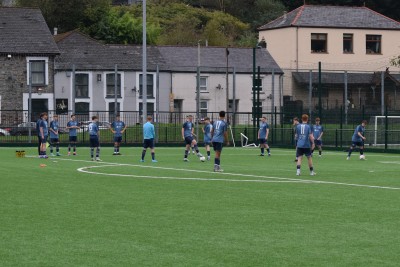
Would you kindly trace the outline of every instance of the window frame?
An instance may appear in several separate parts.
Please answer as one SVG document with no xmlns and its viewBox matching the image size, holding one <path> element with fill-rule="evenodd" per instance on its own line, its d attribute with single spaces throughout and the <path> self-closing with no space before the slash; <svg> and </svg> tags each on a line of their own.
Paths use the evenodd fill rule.
<svg viewBox="0 0 400 267">
<path fill-rule="evenodd" d="M 152 86 L 150 89 L 152 93 L 149 97 L 148 91 L 149 93 L 149 87 L 148 78 L 147 81 L 147 99 L 151 99 L 152 100 L 156 98 L 155 93 L 155 74 L 153 73 L 147 73 L 147 77 L 151 76 Z M 138 80 L 138 86 L 139 90 L 138 91 L 139 99 L 143 99 L 142 89 L 143 79 L 143 73 L 139 73 Z"/>
<path fill-rule="evenodd" d="M 199 111 L 201 118 L 203 118 L 207 116 L 209 105 L 209 101 L 207 100 L 200 100 L 199 107 Z M 206 107 L 202 107 L 202 104 L 205 104 Z M 204 116 L 202 115 L 205 114 Z"/>
<path fill-rule="evenodd" d="M 366 54 L 369 55 L 382 55 L 382 34 L 366 34 L 365 45 L 366 43 Z M 377 52 L 372 52 L 373 51 L 368 48 L 368 43 L 379 43 L 379 51 Z M 379 37 L 379 40 L 368 40 L 368 37 Z M 371 51 L 371 52 L 368 52 L 369 49 Z"/>
<path fill-rule="evenodd" d="M 343 53 L 346 54 L 354 54 L 354 34 L 350 33 L 343 33 Z M 345 42 L 350 42 L 350 45 L 351 51 L 345 51 Z"/>
<path fill-rule="evenodd" d="M 328 52 L 328 33 L 311 33 L 311 43 L 310 41 L 311 49 L 311 53 L 316 54 L 327 54 Z M 325 41 L 324 50 L 319 51 L 313 50 L 313 42 L 315 42 L 316 41 Z M 325 36 L 325 39 L 320 39 L 321 36 Z M 314 36 L 318 37 L 315 39 L 313 39 L 313 35 Z"/>
<path fill-rule="evenodd" d="M 206 76 L 200 76 L 199 82 L 199 86 L 200 92 L 208 92 L 208 78 L 210 77 Z M 202 87 L 202 80 L 205 80 L 205 86 L 203 85 Z"/>
<path fill-rule="evenodd" d="M 30 85 L 30 72 L 31 74 L 30 66 L 30 62 L 44 62 L 44 68 L 43 72 L 44 76 L 44 83 L 34 83 L 33 78 L 32 81 L 32 86 L 47 86 L 49 83 L 49 74 L 48 61 L 49 61 L 48 57 L 26 57 L 27 71 L 27 85 Z"/>
<path fill-rule="evenodd" d="M 107 72 L 109 73 L 105 73 L 105 98 L 108 99 L 115 99 L 114 88 L 114 77 L 115 73 L 113 72 Z M 117 89 L 117 97 L 118 99 L 122 99 L 123 97 L 123 89 L 122 91 L 123 85 L 123 74 L 119 72 L 118 71 L 117 75 L 119 78 L 117 82 L 117 88 L 118 86 L 119 88 L 119 95 L 118 92 L 118 88 Z M 112 96 L 111 94 L 108 94 L 108 87 L 111 86 L 112 86 Z M 110 77 L 112 75 L 112 85 L 110 84 L 108 84 L 108 77 Z"/>
<path fill-rule="evenodd" d="M 90 77 L 89 73 L 75 73 L 75 98 L 84 99 L 90 98 Z M 85 86 L 85 84 L 82 84 L 78 85 L 77 82 L 77 75 L 86 75 L 87 77 L 87 85 L 86 83 L 87 89 L 87 96 L 78 96 L 77 91 L 78 91 L 77 87 L 80 86 Z"/>
</svg>

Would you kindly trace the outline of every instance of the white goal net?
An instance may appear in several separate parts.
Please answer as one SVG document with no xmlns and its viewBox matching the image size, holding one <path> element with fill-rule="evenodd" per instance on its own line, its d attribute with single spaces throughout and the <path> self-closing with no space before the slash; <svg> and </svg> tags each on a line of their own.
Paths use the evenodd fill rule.
<svg viewBox="0 0 400 267">
<path fill-rule="evenodd" d="M 385 143 L 385 135 L 386 123 L 388 124 L 388 128 L 387 143 L 393 145 L 399 145 L 400 141 L 397 137 L 400 132 L 400 116 L 372 116 L 370 120 L 370 125 L 373 126 L 372 139 L 371 143 L 375 146 L 384 145 Z M 387 122 L 384 120 L 387 118 Z"/>
</svg>

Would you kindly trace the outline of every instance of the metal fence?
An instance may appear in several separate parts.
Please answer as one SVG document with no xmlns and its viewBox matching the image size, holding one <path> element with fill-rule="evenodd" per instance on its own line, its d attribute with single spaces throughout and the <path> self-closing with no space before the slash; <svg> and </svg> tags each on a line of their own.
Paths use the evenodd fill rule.
<svg viewBox="0 0 400 267">
<path fill-rule="evenodd" d="M 367 127 L 366 142 L 371 148 L 390 149 L 400 148 L 400 111 L 386 111 L 384 116 L 367 111 L 363 108 L 349 112 L 346 117 L 343 106 L 337 110 L 324 110 L 322 116 L 322 124 L 324 128 L 323 142 L 325 146 L 340 148 L 350 145 L 352 135 L 356 126 L 360 124 L 363 119 L 369 122 Z M 157 144 L 178 144 L 182 143 L 181 129 L 187 115 L 193 115 L 200 144 L 204 138 L 201 129 L 203 125 L 204 117 L 197 118 L 194 112 L 183 113 L 165 112 L 161 112 L 153 114 L 157 134 Z M 31 126 L 31 138 L 29 134 L 27 120 L 28 111 L 6 110 L 1 110 L 0 139 L 0 144 L 25 144 L 36 141 L 35 121 Z M 270 126 L 269 144 L 277 146 L 290 146 L 294 145 L 292 120 L 294 116 L 300 117 L 304 113 L 308 114 L 308 110 L 302 108 L 286 110 L 282 107 L 282 112 L 263 113 L 258 116 L 265 116 Z M 241 146 L 241 133 L 248 137 L 250 143 L 256 143 L 258 127 L 253 127 L 253 113 L 227 113 L 227 119 L 230 125 L 230 138 L 235 140 L 236 146 Z M 123 144 L 138 144 L 142 142 L 142 116 L 140 112 L 134 111 L 119 112 L 122 120 L 129 126 L 123 137 Z M 92 115 L 97 115 L 100 122 L 112 122 L 114 117 L 113 113 L 102 111 L 92 111 L 86 114 L 76 114 L 77 120 L 82 127 L 78 132 L 78 142 L 86 145 L 89 141 L 86 125 Z M 65 128 L 70 118 L 69 113 L 59 115 L 59 123 L 61 130 L 60 139 L 61 143 L 68 143 L 68 132 Z M 106 144 L 112 144 L 113 140 L 112 132 L 105 125 L 101 130 L 101 143 Z M 315 110 L 310 113 L 310 124 L 319 115 L 319 111 Z M 212 121 L 218 119 L 218 113 L 205 113 Z M 49 122 L 55 112 L 49 110 Z M 232 123 L 235 116 L 235 124 Z"/>
</svg>

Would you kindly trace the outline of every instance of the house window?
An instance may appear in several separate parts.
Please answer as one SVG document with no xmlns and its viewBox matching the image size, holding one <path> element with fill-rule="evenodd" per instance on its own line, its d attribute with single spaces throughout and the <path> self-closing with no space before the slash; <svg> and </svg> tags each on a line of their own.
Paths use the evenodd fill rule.
<svg viewBox="0 0 400 267">
<path fill-rule="evenodd" d="M 200 91 L 207 91 L 207 89 L 208 77 L 200 77 Z"/>
<path fill-rule="evenodd" d="M 154 85 L 153 74 L 147 74 L 147 98 L 154 99 Z M 142 94 L 143 80 L 143 76 L 141 73 L 139 76 L 139 97 L 142 98 Z"/>
<path fill-rule="evenodd" d="M 46 65 L 44 60 L 34 60 L 30 61 L 31 66 L 32 84 L 34 86 L 46 85 Z"/>
<path fill-rule="evenodd" d="M 366 53 L 369 54 L 381 54 L 381 42 L 382 36 L 380 35 L 366 35 Z"/>
<path fill-rule="evenodd" d="M 151 115 L 151 117 L 154 113 L 154 103 L 147 103 L 147 115 Z M 141 116 L 143 113 L 143 103 L 139 103 L 139 112 Z"/>
<path fill-rule="evenodd" d="M 327 53 L 327 34 L 321 33 L 312 33 L 311 36 L 311 52 L 314 53 Z"/>
<path fill-rule="evenodd" d="M 109 98 L 114 98 L 115 96 L 115 75 L 114 73 L 110 73 L 106 75 L 106 84 L 107 88 L 106 89 L 106 97 Z M 121 74 L 118 74 L 117 77 L 117 97 L 120 98 L 121 98 Z"/>
<path fill-rule="evenodd" d="M 231 112 L 233 111 L 233 99 L 230 99 L 229 102 L 228 107 L 228 111 Z M 235 112 L 237 112 L 238 111 L 239 101 L 237 98 L 235 101 Z"/>
<path fill-rule="evenodd" d="M 115 102 L 109 102 L 108 105 L 108 109 L 110 114 L 114 114 L 115 110 Z M 116 111 L 117 113 L 121 111 L 120 108 L 120 103 L 117 103 L 117 109 Z"/>
<path fill-rule="evenodd" d="M 200 101 L 200 114 L 201 118 L 203 118 L 207 117 L 208 107 L 208 101 Z"/>
<path fill-rule="evenodd" d="M 89 114 L 89 110 L 90 104 L 87 102 L 79 102 L 75 103 L 75 113 L 78 114 Z"/>
<path fill-rule="evenodd" d="M 353 53 L 353 34 L 345 34 L 347 33 L 343 34 L 343 53 Z"/>
<path fill-rule="evenodd" d="M 89 75 L 87 74 L 76 74 L 75 77 L 75 97 L 78 98 L 89 98 Z"/>
</svg>

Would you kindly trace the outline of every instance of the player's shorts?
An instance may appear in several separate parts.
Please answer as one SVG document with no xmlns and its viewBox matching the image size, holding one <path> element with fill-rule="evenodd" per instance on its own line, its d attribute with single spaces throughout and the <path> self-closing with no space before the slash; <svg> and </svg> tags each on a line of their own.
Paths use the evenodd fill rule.
<svg viewBox="0 0 400 267">
<path fill-rule="evenodd" d="M 189 136 L 185 137 L 185 144 L 187 145 L 191 145 L 193 140 L 193 137 L 192 136 Z"/>
<path fill-rule="evenodd" d="M 222 151 L 223 147 L 223 143 L 219 142 L 212 142 L 214 151 Z"/>
<path fill-rule="evenodd" d="M 299 157 L 305 155 L 307 158 L 311 156 L 311 149 L 309 148 L 297 148 L 296 151 L 296 157 Z"/>
<path fill-rule="evenodd" d="M 154 139 L 152 138 L 150 139 L 144 139 L 143 146 L 144 149 L 150 148 L 153 149 L 154 147 Z"/>
<path fill-rule="evenodd" d="M 99 147 L 99 139 L 97 135 L 96 136 L 92 135 L 90 137 L 90 147 Z"/>
<path fill-rule="evenodd" d="M 317 139 L 314 140 L 315 146 L 322 146 L 322 140 L 315 140 Z"/>
<path fill-rule="evenodd" d="M 77 136 L 69 136 L 69 142 L 77 142 Z"/>
<path fill-rule="evenodd" d="M 352 145 L 350 146 L 354 147 L 358 146 L 359 147 L 363 147 L 364 146 L 364 142 L 352 142 Z"/>
<path fill-rule="evenodd" d="M 264 138 L 260 139 L 259 140 L 259 144 L 261 145 L 268 144 L 267 140 Z"/>
<path fill-rule="evenodd" d="M 59 142 L 59 138 L 50 138 L 50 143 L 54 144 L 52 143 L 58 143 Z"/>
<path fill-rule="evenodd" d="M 38 136 L 39 145 L 40 144 L 46 144 L 47 142 L 47 140 L 48 136 L 44 136 L 44 138 L 43 138 L 40 136 Z"/>
<path fill-rule="evenodd" d="M 121 143 L 122 141 L 122 136 L 115 136 L 114 138 L 114 142 L 117 143 Z"/>
<path fill-rule="evenodd" d="M 204 146 L 210 146 L 211 145 L 211 141 L 204 141 Z"/>
</svg>

